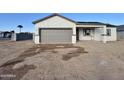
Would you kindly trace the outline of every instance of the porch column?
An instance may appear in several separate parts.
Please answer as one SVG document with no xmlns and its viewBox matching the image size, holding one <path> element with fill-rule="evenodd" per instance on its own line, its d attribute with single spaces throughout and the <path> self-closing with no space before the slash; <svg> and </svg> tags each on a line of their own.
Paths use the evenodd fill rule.
<svg viewBox="0 0 124 93">
<path fill-rule="evenodd" d="M 73 44 L 76 43 L 76 26 L 74 26 L 73 29 L 72 42 Z"/>
<path fill-rule="evenodd" d="M 13 33 L 11 37 L 11 40 L 16 41 L 17 38 L 16 37 L 17 34 L 15 33 Z"/>
<path fill-rule="evenodd" d="M 106 31 L 106 26 L 103 26 L 103 36 L 102 34 L 103 40 L 102 38 L 103 43 L 106 43 L 107 41 L 107 31 L 106 33 L 107 29 Z"/>
<path fill-rule="evenodd" d="M 36 30 L 34 36 L 34 40 L 35 44 L 39 44 L 40 43 L 39 40 L 39 28 L 36 28 Z"/>
</svg>

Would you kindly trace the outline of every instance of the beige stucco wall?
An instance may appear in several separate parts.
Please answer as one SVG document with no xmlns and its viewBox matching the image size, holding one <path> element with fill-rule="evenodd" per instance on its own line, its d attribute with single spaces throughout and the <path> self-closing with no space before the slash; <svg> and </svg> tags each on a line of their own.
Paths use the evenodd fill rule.
<svg viewBox="0 0 124 93">
<path fill-rule="evenodd" d="M 55 28 L 66 27 L 66 28 L 75 26 L 75 23 L 73 23 L 65 19 L 58 16 L 53 16 L 55 17 L 52 17 L 43 21 L 40 22 L 35 25 L 35 27 L 38 27 L 36 28 L 40 27 L 45 28 L 43 27 L 50 28 Z"/>
<path fill-rule="evenodd" d="M 106 26 L 104 25 L 77 25 L 77 27 L 83 27 L 79 29 L 79 40 L 91 40 L 102 41 L 103 39 L 101 35 L 101 34 L 105 34 L 106 32 Z M 92 32 L 91 31 L 91 36 L 83 36 L 83 28 L 85 28 L 86 26 L 87 28 L 90 27 L 88 28 L 93 27 L 96 29 Z"/>
<path fill-rule="evenodd" d="M 100 28 L 95 28 L 94 35 L 94 40 L 98 41 L 102 41 L 102 37 L 101 34 L 103 34 L 103 28 L 102 27 Z"/>
<path fill-rule="evenodd" d="M 39 22 L 35 24 L 35 36 L 36 40 L 35 38 L 35 43 L 39 43 L 39 37 L 38 32 L 39 28 L 72 28 L 73 30 L 72 43 L 76 43 L 76 24 L 72 22 L 58 16 L 54 16 L 54 17 L 49 18 L 43 21 Z"/>
<path fill-rule="evenodd" d="M 76 27 L 83 27 L 80 29 L 79 30 L 79 40 L 92 40 L 101 41 L 105 43 L 107 41 L 116 41 L 117 39 L 117 31 L 116 27 L 107 27 L 104 25 L 79 25 Z M 93 35 L 89 36 L 83 36 L 83 29 L 82 31 L 83 28 L 84 27 L 95 27 L 94 33 L 90 33 Z M 111 29 L 111 36 L 106 36 L 107 32 L 107 29 Z M 103 33 L 105 36 L 102 36 Z"/>
<path fill-rule="evenodd" d="M 93 36 L 93 32 L 91 32 L 91 36 L 84 36 L 83 32 L 83 28 L 80 28 L 79 31 L 79 40 L 92 40 L 93 38 L 92 34 Z"/>
<path fill-rule="evenodd" d="M 107 42 L 106 41 L 106 40 L 105 36 L 103 36 L 102 37 L 103 33 L 105 35 L 106 34 L 106 26 L 105 25 L 101 26 L 103 27 L 95 28 L 94 39 L 94 40 L 99 41 Z"/>
<path fill-rule="evenodd" d="M 54 17 L 49 18 L 43 21 L 39 22 L 35 24 L 35 31 L 34 42 L 37 44 L 39 44 L 39 28 L 71 28 L 73 29 L 72 42 L 72 43 L 76 43 L 76 27 L 83 27 L 81 28 L 86 27 L 93 27 L 95 28 L 94 33 L 94 35 L 93 33 L 91 38 L 91 36 L 87 37 L 84 37 L 83 34 L 82 30 L 79 31 L 79 40 L 93 40 L 106 42 L 107 41 L 116 41 L 117 37 L 117 32 L 115 27 L 106 27 L 106 25 L 77 25 L 74 23 L 58 16 L 54 16 Z M 107 29 L 111 29 L 111 36 L 102 36 L 102 34 L 106 34 Z"/>
<path fill-rule="evenodd" d="M 107 36 L 107 39 L 106 37 L 107 41 L 116 41 L 117 39 L 117 31 L 116 27 L 108 27 L 105 29 L 111 29 L 111 36 Z"/>
</svg>

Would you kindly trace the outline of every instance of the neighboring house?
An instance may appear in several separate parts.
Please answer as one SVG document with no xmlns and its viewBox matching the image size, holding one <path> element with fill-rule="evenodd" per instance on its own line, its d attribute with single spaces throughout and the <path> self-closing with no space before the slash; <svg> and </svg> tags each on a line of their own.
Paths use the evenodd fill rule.
<svg viewBox="0 0 124 93">
<path fill-rule="evenodd" d="M 117 40 L 123 40 L 124 38 L 124 25 L 121 25 L 117 27 Z"/>
<path fill-rule="evenodd" d="M 107 24 L 99 22 L 76 22 L 72 20 L 58 14 L 53 14 L 49 16 L 42 19 L 37 20 L 32 23 L 35 24 L 35 29 L 36 29 L 34 38 L 34 42 L 37 44 L 43 43 L 42 44 L 60 43 L 76 43 L 78 41 L 83 40 L 87 40 L 104 41 L 102 42 L 106 43 L 106 41 L 116 41 L 117 37 L 116 26 L 109 24 Z"/>
<path fill-rule="evenodd" d="M 12 40 L 16 41 L 27 40 L 32 40 L 33 38 L 33 33 L 27 32 L 16 33 L 13 31 L 0 31 L 0 40 Z"/>
<path fill-rule="evenodd" d="M 7 31 L 0 31 L 0 39 L 11 39 L 12 35 L 14 32 L 15 31 L 9 31 L 11 32 Z"/>
</svg>

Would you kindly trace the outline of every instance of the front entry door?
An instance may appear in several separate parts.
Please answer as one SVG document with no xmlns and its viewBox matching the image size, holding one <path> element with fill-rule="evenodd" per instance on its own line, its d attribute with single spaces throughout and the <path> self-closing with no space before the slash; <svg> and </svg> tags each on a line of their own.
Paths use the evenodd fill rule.
<svg viewBox="0 0 124 93">
<path fill-rule="evenodd" d="M 86 40 L 93 40 L 94 36 L 94 30 L 92 29 L 83 29 L 83 35 Z"/>
<path fill-rule="evenodd" d="M 91 36 L 91 30 L 89 29 L 83 29 L 83 35 L 86 36 Z"/>
<path fill-rule="evenodd" d="M 80 28 L 79 31 L 79 40 L 94 40 L 95 29 L 93 28 Z"/>
</svg>

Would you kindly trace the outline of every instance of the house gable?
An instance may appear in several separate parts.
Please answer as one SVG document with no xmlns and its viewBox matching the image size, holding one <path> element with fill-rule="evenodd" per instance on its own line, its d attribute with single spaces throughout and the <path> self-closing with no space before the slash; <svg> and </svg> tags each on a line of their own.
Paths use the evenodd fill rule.
<svg viewBox="0 0 124 93">
<path fill-rule="evenodd" d="M 35 24 L 35 26 L 39 28 L 39 27 L 42 28 L 57 28 L 62 27 L 60 28 L 65 27 L 63 28 L 71 27 L 71 28 L 75 26 L 76 25 L 75 22 L 73 22 L 62 17 L 57 15 L 55 15 L 48 18 L 45 18 L 45 20 L 40 21 Z"/>
<path fill-rule="evenodd" d="M 58 16 L 65 19 L 74 23 L 76 23 L 76 22 L 70 19 L 60 15 L 56 13 L 55 13 L 51 15 L 41 19 L 37 20 L 31 23 L 36 24 L 37 23 L 45 20 L 55 16 Z"/>
</svg>

